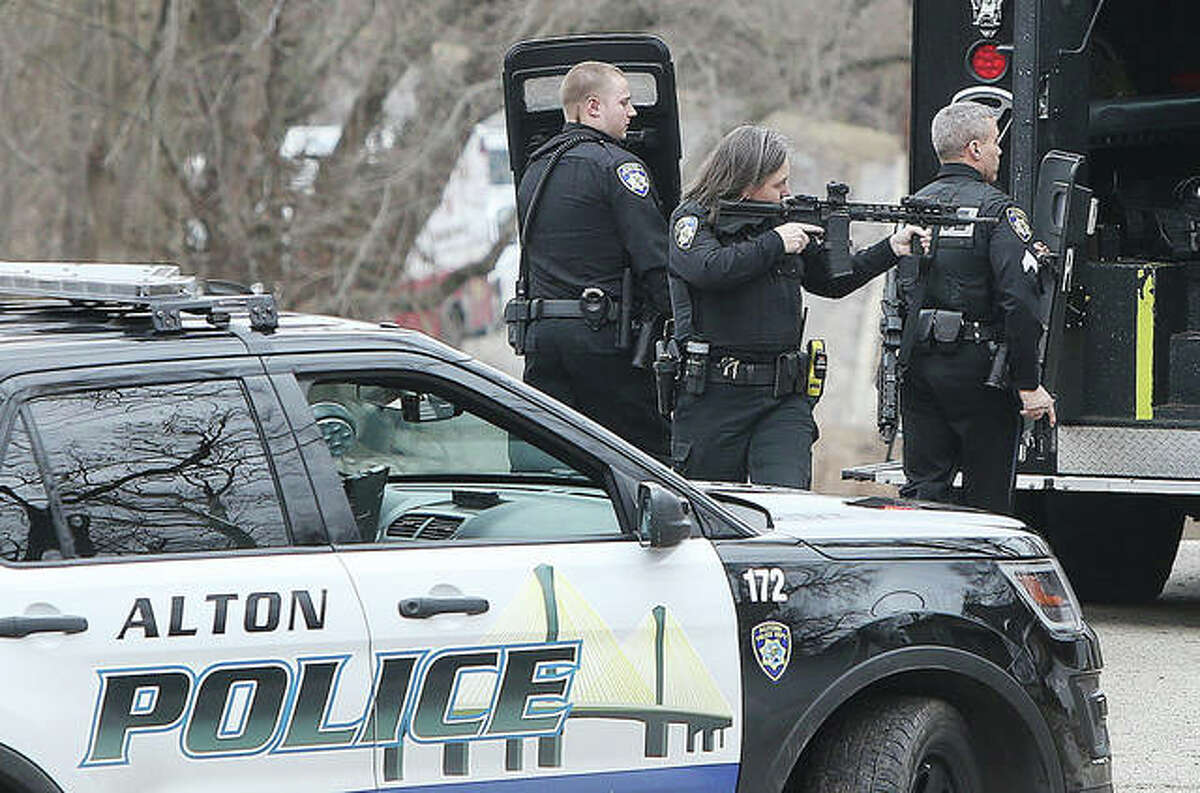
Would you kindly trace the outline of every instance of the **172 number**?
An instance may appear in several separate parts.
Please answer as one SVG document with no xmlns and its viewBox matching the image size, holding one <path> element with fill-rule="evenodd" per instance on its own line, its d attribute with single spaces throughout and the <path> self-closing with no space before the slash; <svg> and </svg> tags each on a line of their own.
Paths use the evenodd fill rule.
<svg viewBox="0 0 1200 793">
<path fill-rule="evenodd" d="M 741 575 L 748 588 L 750 602 L 787 602 L 788 597 L 784 590 L 785 577 L 783 571 L 779 568 L 774 567 L 770 568 L 749 568 Z"/>
</svg>

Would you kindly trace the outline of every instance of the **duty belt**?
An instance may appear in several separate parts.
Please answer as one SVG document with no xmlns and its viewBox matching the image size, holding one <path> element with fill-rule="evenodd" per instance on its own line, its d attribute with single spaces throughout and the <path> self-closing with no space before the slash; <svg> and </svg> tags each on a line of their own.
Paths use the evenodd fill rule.
<svg viewBox="0 0 1200 793">
<path fill-rule="evenodd" d="M 745 361 L 729 356 L 724 356 L 719 358 L 711 359 L 707 379 L 711 382 L 725 383 L 739 385 L 774 385 L 777 366 L 776 362 L 757 362 Z"/>
<path fill-rule="evenodd" d="M 530 323 L 537 319 L 583 319 L 584 313 L 579 300 L 552 300 L 544 298 L 535 298 L 529 301 L 529 317 Z M 610 322 L 617 322 L 617 305 L 614 301 L 605 314 L 605 318 Z"/>
<path fill-rule="evenodd" d="M 581 319 L 591 315 L 586 314 L 578 299 L 552 299 L 534 298 L 529 301 L 529 320 L 569 318 L 574 319 Z M 612 322 L 617 320 L 619 315 L 619 301 L 610 301 L 603 316 L 608 321 Z"/>
<path fill-rule="evenodd" d="M 918 314 L 916 340 L 922 342 L 931 340 L 943 343 L 964 342 L 980 343 L 1000 340 L 1004 336 L 999 326 L 978 321 L 965 319 L 961 312 L 942 309 L 921 309 Z"/>
<path fill-rule="evenodd" d="M 723 356 L 710 359 L 707 378 L 709 382 L 732 384 L 740 386 L 772 386 L 772 395 L 777 398 L 796 393 L 806 393 L 809 370 L 809 355 L 802 350 L 790 350 L 779 354 L 770 362 L 744 361 L 731 356 Z"/>
</svg>

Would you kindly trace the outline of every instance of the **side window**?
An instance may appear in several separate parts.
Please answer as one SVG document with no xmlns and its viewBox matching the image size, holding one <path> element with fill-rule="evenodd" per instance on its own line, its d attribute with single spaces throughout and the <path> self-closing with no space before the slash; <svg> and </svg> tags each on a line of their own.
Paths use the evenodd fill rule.
<svg viewBox="0 0 1200 793">
<path fill-rule="evenodd" d="M 442 387 L 323 379 L 303 383 L 315 421 L 327 443 L 364 541 L 543 541 L 620 538 L 622 533 L 612 500 L 600 479 L 545 451 L 486 410 Z"/>
<path fill-rule="evenodd" d="M 35 561 L 45 558 L 60 558 L 59 545 L 50 515 L 46 493 L 32 450 L 29 434 L 23 419 L 18 417 L 15 421 L 9 436 L 0 473 L 0 558 L 14 562 Z"/>
<path fill-rule="evenodd" d="M 94 390 L 37 398 L 27 404 L 34 428 L 44 447 L 54 487 L 79 556 L 113 556 L 223 550 L 286 545 L 288 537 L 270 465 L 241 384 L 227 379 Z"/>
</svg>

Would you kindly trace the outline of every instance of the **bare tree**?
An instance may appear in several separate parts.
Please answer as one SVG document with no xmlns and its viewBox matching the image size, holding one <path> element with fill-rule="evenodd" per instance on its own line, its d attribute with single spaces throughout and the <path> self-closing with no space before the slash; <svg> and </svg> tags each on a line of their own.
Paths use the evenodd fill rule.
<svg viewBox="0 0 1200 793">
<path fill-rule="evenodd" d="M 0 119 L 0 225 L 5 255 L 12 258 L 171 259 L 206 277 L 265 282 L 295 307 L 373 317 L 391 314 L 408 255 L 474 125 L 501 106 L 500 65 L 507 46 L 522 39 L 600 30 L 641 30 L 660 33 L 674 49 L 682 92 L 712 110 L 703 120 L 712 133 L 688 137 L 697 146 L 737 121 L 758 119 L 779 106 L 899 129 L 903 121 L 908 0 L 771 0 L 739 7 L 674 0 L 572 4 L 543 0 L 9 0 L 0 3 L 0 97 L 7 112 Z M 334 124 L 342 133 L 311 186 L 298 183 L 295 162 L 281 155 L 281 144 L 292 126 Z"/>
</svg>

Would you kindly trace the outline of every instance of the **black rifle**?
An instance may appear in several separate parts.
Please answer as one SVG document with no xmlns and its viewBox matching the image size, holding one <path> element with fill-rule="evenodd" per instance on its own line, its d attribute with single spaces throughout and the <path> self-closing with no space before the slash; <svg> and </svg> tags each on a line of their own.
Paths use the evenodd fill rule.
<svg viewBox="0 0 1200 793">
<path fill-rule="evenodd" d="M 882 342 L 880 363 L 877 382 L 877 426 L 882 438 L 888 446 L 887 460 L 891 459 L 892 450 L 899 423 L 899 358 L 903 334 L 904 318 L 896 270 L 887 272 L 885 280 L 880 328 Z"/>
<path fill-rule="evenodd" d="M 847 201 L 850 188 L 843 183 L 831 182 L 827 185 L 827 199 L 801 195 L 785 197 L 780 203 L 745 200 L 719 202 L 715 220 L 716 230 L 727 235 L 751 228 L 771 228 L 789 222 L 802 222 L 824 227 L 822 246 L 829 251 L 830 275 L 836 278 L 852 273 L 850 246 L 849 223 L 860 221 L 907 224 L 930 228 L 934 234 L 929 250 L 922 253 L 923 258 L 931 258 L 935 255 L 940 228 L 980 223 L 996 224 L 999 218 L 973 216 L 974 208 L 962 208 L 922 197 L 908 196 L 902 198 L 899 205 L 851 202 Z"/>
</svg>

